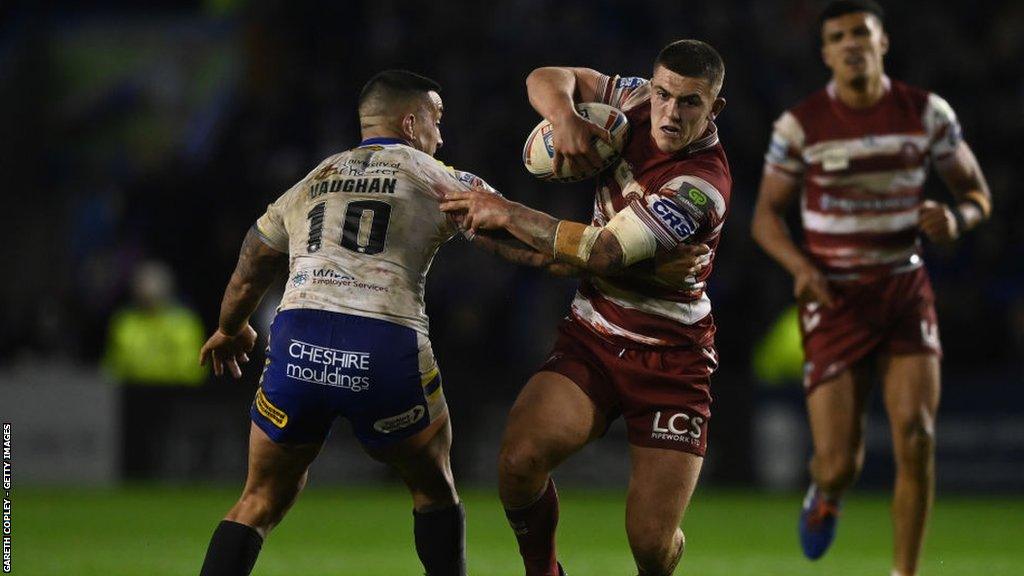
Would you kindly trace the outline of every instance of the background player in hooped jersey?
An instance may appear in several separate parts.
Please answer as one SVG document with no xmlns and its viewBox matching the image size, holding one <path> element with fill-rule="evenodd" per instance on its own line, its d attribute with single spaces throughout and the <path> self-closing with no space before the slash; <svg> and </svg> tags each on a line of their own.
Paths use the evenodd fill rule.
<svg viewBox="0 0 1024 576">
<path fill-rule="evenodd" d="M 568 162 L 598 162 L 590 143 L 601 130 L 576 114 L 573 100 L 606 102 L 625 111 L 632 127 L 621 162 L 598 178 L 592 225 L 560 220 L 486 192 L 448 193 L 442 209 L 463 215 L 462 227 L 471 230 L 504 229 L 532 248 L 595 275 L 585 275 L 551 356 L 522 390 L 509 416 L 499 462 L 500 494 L 518 541 L 528 576 L 562 574 L 554 549 L 559 501 L 549 472 L 567 457 L 604 433 L 610 422 L 621 415 L 626 420 L 633 464 L 627 499 L 626 531 L 640 575 L 672 574 L 683 552 L 684 539 L 679 525 L 697 481 L 706 447 L 710 402 L 709 377 L 718 364 L 713 342 L 714 325 L 704 288 L 727 209 L 731 183 L 729 168 L 713 120 L 726 103 L 718 96 L 724 77 L 724 64 L 714 48 L 697 40 L 682 40 L 665 47 L 656 60 L 652 79 L 610 77 L 593 70 L 578 68 L 541 68 L 526 80 L 531 103 L 554 127 L 556 149 Z M 657 289 L 614 276 L 615 271 L 678 246 L 702 244 L 705 253 L 684 290 Z"/>
<path fill-rule="evenodd" d="M 888 78 L 882 62 L 889 45 L 881 8 L 871 0 L 832 1 L 821 14 L 822 58 L 833 74 L 828 85 L 782 115 L 775 124 L 753 222 L 753 235 L 760 245 L 795 277 L 794 293 L 802 305 L 801 324 L 806 360 L 804 381 L 814 448 L 810 469 L 812 480 L 799 521 L 803 551 L 812 560 L 823 555 L 834 537 L 842 493 L 855 481 L 864 457 L 863 424 L 866 397 L 876 378 L 881 380 L 894 443 L 896 478 L 892 510 L 895 543 L 893 575 L 915 575 L 933 493 L 934 432 L 940 387 L 940 348 L 933 293 L 920 256 L 919 234 L 940 243 L 954 240 L 990 216 L 990 196 L 986 181 L 950 106 L 939 96 Z M 952 206 L 922 199 L 922 187 L 932 162 L 957 201 Z M 783 214 L 799 195 L 805 247 L 798 247 L 788 236 Z"/>
<path fill-rule="evenodd" d="M 270 206 L 245 237 L 237 265 L 224 296 L 218 329 L 201 350 L 202 361 L 211 360 L 218 376 L 227 368 L 237 378 L 257 335 L 247 322 L 278 270 L 288 268 L 289 278 L 269 338 L 268 358 L 252 408 L 248 475 L 243 493 L 213 534 L 201 575 L 248 575 L 268 532 L 279 523 L 304 486 L 309 468 L 337 416 L 349 418 L 357 437 L 370 455 L 396 469 L 413 497 L 415 548 L 429 576 L 465 575 L 464 512 L 454 486 L 449 461 L 451 430 L 441 380 L 430 346 L 423 298 L 425 277 L 437 248 L 458 230 L 438 208 L 439 196 L 432 187 L 444 182 L 454 186 L 487 185 L 470 174 L 446 169 L 432 157 L 442 142 L 439 129 L 442 107 L 436 82 L 407 71 L 383 71 L 368 82 L 359 96 L 359 115 L 363 141 L 351 150 L 329 157 Z"/>
</svg>

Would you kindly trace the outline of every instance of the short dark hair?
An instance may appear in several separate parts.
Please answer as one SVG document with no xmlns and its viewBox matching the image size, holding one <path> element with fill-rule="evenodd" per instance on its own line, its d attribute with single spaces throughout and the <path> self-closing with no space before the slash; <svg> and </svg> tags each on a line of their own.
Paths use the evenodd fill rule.
<svg viewBox="0 0 1024 576">
<path fill-rule="evenodd" d="M 392 69 L 380 72 L 373 76 L 363 87 L 359 94 L 358 105 L 360 113 L 364 111 L 364 106 L 373 100 L 382 100 L 387 104 L 412 97 L 423 95 L 430 91 L 441 92 L 441 86 L 435 81 L 422 75 L 406 70 Z"/>
<path fill-rule="evenodd" d="M 818 19 L 818 27 L 820 30 L 825 21 L 834 18 L 853 13 L 866 12 L 875 15 L 880 22 L 884 22 L 884 10 L 878 3 L 873 0 L 831 0 L 822 10 Z"/>
<path fill-rule="evenodd" d="M 683 76 L 705 78 L 716 88 L 720 87 L 723 81 L 725 68 L 724 63 L 719 53 L 710 45 L 699 40 L 691 39 L 683 39 L 671 43 L 663 48 L 655 60 L 655 67 L 662 66 L 670 71 Z"/>
</svg>

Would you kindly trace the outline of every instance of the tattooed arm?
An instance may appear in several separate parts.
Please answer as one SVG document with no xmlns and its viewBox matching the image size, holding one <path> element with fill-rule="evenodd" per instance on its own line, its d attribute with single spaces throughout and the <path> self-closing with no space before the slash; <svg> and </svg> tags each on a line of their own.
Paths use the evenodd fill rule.
<svg viewBox="0 0 1024 576">
<path fill-rule="evenodd" d="M 572 265 L 556 262 L 551 254 L 542 254 L 506 232 L 497 230 L 485 231 L 480 230 L 471 240 L 474 245 L 486 251 L 497 255 L 505 260 L 518 265 L 541 268 L 552 275 L 569 277 L 582 275 L 582 270 Z"/>
<path fill-rule="evenodd" d="M 654 258 L 635 263 L 619 271 L 615 276 L 626 278 L 649 286 L 655 289 L 686 290 L 691 288 L 693 283 L 686 278 L 696 276 L 710 263 L 710 248 L 704 244 L 681 244 L 671 251 L 657 253 Z M 504 231 L 480 230 L 472 240 L 473 244 L 514 264 L 542 268 L 552 275 L 566 277 L 582 277 L 587 275 L 586 271 L 574 265 L 555 261 L 553 257 L 538 252 Z"/>
<path fill-rule="evenodd" d="M 480 230 L 504 229 L 527 246 L 545 257 L 549 255 L 552 260 L 573 266 L 583 271 L 604 276 L 616 274 L 625 268 L 626 264 L 621 246 L 612 231 L 601 228 L 587 227 L 581 224 L 559 220 L 544 213 L 510 201 L 500 196 L 473 190 L 469 192 L 448 192 L 440 207 L 444 212 L 461 213 L 461 227 L 474 233 Z M 576 258 L 576 251 L 572 246 L 582 243 L 586 245 L 585 254 Z M 580 234 L 591 234 L 588 238 L 581 240 Z M 559 234 L 560 226 L 567 228 Z"/>
<path fill-rule="evenodd" d="M 559 226 L 568 223 L 541 212 L 514 202 L 510 210 L 510 217 L 504 226 L 510 233 L 537 250 L 552 254 L 554 259 L 576 266 L 588 272 L 604 276 L 616 275 L 626 269 L 621 246 L 615 236 L 608 230 L 598 229 L 596 239 L 592 240 L 592 245 L 587 258 L 564 258 L 560 247 Z"/>
<path fill-rule="evenodd" d="M 288 255 L 271 248 L 261 240 L 254 225 L 248 231 L 243 241 L 237 264 L 227 287 L 222 301 L 219 324 L 219 329 L 227 334 L 235 334 L 241 330 L 258 306 L 270 284 L 287 265 Z"/>
<path fill-rule="evenodd" d="M 200 350 L 200 363 L 204 364 L 211 359 L 215 374 L 222 375 L 225 364 L 236 379 L 242 374 L 238 362 L 248 362 L 247 353 L 253 349 L 257 335 L 248 322 L 270 285 L 278 274 L 287 267 L 288 255 L 271 248 L 261 240 L 254 225 L 249 230 L 243 242 L 237 264 L 223 296 L 218 328 Z"/>
<path fill-rule="evenodd" d="M 575 276 L 590 274 L 602 276 L 624 276 L 659 289 L 687 290 L 692 282 L 687 279 L 699 274 L 711 262 L 710 248 L 704 244 L 680 244 L 670 251 L 655 252 L 652 258 L 635 258 L 629 266 L 620 237 L 607 228 L 590 227 L 579 223 L 558 220 L 546 214 L 507 200 L 500 196 L 473 191 L 469 193 L 449 192 L 441 207 L 445 212 L 458 213 L 460 226 L 465 230 L 476 231 L 474 242 L 514 263 L 544 268 L 554 275 Z"/>
</svg>

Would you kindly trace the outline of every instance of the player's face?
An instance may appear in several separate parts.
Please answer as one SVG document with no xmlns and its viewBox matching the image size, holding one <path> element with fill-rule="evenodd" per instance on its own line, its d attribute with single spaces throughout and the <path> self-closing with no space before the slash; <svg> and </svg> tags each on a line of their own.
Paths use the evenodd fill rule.
<svg viewBox="0 0 1024 576">
<path fill-rule="evenodd" d="M 438 92 L 430 91 L 428 95 L 430 100 L 419 106 L 415 114 L 416 120 L 413 127 L 412 142 L 413 146 L 421 151 L 433 156 L 443 143 L 440 131 L 440 123 L 443 110 L 443 105 Z"/>
<path fill-rule="evenodd" d="M 856 84 L 865 82 L 870 79 L 880 77 L 883 73 L 882 59 L 888 49 L 889 41 L 878 18 L 867 12 L 856 12 L 829 19 L 824 22 L 822 28 L 822 56 L 825 63 L 832 71 L 834 79 L 840 84 Z"/>
<path fill-rule="evenodd" d="M 707 127 L 708 123 L 724 104 L 724 100 L 716 97 L 716 88 L 708 79 L 683 76 L 673 72 L 662 66 L 657 66 L 651 81 L 652 94 L 651 99 L 651 133 L 656 144 L 661 152 L 672 153 L 681 150 L 701 136 Z"/>
</svg>

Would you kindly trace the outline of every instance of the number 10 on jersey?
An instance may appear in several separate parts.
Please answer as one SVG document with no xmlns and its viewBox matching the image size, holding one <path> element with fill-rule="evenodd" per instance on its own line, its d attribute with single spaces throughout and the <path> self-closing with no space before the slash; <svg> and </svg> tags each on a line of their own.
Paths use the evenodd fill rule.
<svg viewBox="0 0 1024 576">
<path fill-rule="evenodd" d="M 357 253 L 370 255 L 383 252 L 390 219 L 391 205 L 378 200 L 360 200 L 349 202 L 346 206 L 340 246 Z M 313 253 L 318 251 L 322 246 L 323 226 L 326 215 L 326 202 L 319 202 L 306 214 L 310 225 L 306 251 Z"/>
</svg>

